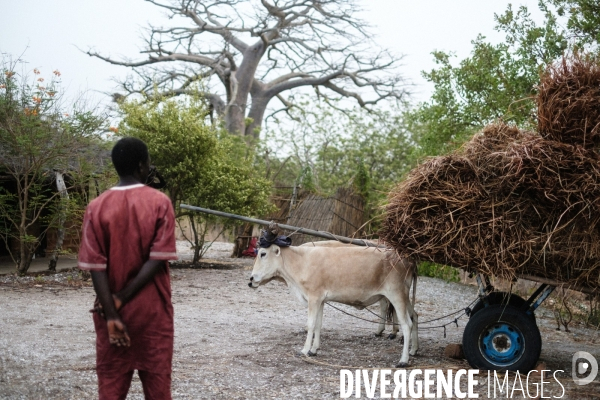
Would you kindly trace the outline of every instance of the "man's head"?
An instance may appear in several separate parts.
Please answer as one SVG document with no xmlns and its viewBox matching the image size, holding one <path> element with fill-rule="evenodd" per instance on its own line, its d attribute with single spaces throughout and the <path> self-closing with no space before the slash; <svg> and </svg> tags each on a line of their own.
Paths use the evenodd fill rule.
<svg viewBox="0 0 600 400">
<path fill-rule="evenodd" d="M 147 145 L 139 139 L 131 137 L 126 137 L 119 140 L 115 145 L 112 150 L 111 156 L 113 164 L 117 172 L 120 177 L 130 176 L 134 177 L 142 183 L 146 182 L 150 166 L 150 160 Z"/>
</svg>

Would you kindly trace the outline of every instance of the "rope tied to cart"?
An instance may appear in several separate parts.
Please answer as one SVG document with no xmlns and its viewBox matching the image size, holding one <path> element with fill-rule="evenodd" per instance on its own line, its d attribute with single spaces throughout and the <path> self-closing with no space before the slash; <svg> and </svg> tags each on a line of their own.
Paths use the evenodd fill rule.
<svg viewBox="0 0 600 400">
<path fill-rule="evenodd" d="M 462 312 L 459 316 L 450 321 L 445 324 L 433 326 L 423 327 L 419 327 L 418 330 L 425 330 L 438 329 L 443 328 L 444 332 L 444 339 L 447 335 L 446 327 L 449 325 L 454 324 L 458 327 L 458 320 L 465 315 L 470 314 L 471 308 L 472 305 L 479 300 L 479 296 L 466 307 L 460 309 L 456 311 L 440 317 L 418 323 L 420 324 L 426 324 L 444 319 L 453 316 Z M 393 325 L 401 325 L 398 323 L 390 322 L 386 319 L 376 314 L 371 310 L 367 308 L 366 310 L 375 315 L 379 320 L 375 321 L 364 318 L 348 312 L 331 304 L 332 303 L 325 303 L 336 310 L 354 318 L 368 322 L 373 323 L 379 324 L 383 319 L 385 323 L 390 323 Z"/>
</svg>

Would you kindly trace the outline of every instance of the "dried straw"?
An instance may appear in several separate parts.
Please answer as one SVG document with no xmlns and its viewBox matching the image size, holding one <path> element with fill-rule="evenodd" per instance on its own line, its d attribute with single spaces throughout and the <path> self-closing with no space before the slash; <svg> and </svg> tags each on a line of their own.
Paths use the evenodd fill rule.
<svg viewBox="0 0 600 400">
<path fill-rule="evenodd" d="M 597 148 L 600 143 L 600 64 L 590 56 L 583 56 L 575 55 L 569 58 L 564 58 L 561 63 L 550 66 L 542 78 L 538 88 L 537 104 L 538 110 L 538 130 L 544 138 L 589 148 Z"/>
<path fill-rule="evenodd" d="M 589 82 L 592 78 L 600 80 L 599 66 L 576 59 L 550 68 L 541 85 L 546 88 L 561 88 L 552 94 L 550 90 L 540 91 L 559 111 L 547 105 L 539 119 L 552 123 L 539 122 L 545 128 L 543 137 L 536 133 L 523 131 L 501 123 L 488 126 L 458 151 L 450 155 L 432 158 L 417 167 L 390 195 L 380 237 L 401 254 L 509 279 L 529 275 L 592 288 L 600 288 L 600 158 L 590 144 L 595 143 L 597 127 L 600 123 L 600 109 L 590 110 L 592 89 L 578 86 L 570 93 L 560 82 Z M 555 121 L 562 121 L 577 127 L 559 126 Z M 556 92 L 571 100 L 564 103 Z M 594 103 L 600 108 L 600 92 Z M 570 70 L 575 76 L 567 76 Z M 581 109 L 569 105 L 578 104 Z"/>
</svg>

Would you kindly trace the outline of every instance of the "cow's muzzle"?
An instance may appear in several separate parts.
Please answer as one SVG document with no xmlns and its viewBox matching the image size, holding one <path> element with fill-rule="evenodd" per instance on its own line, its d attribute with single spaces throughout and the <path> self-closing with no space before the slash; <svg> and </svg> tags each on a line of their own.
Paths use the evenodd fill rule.
<svg viewBox="0 0 600 400">
<path fill-rule="evenodd" d="M 257 286 L 255 287 L 253 284 L 253 282 L 254 280 L 252 276 L 250 278 L 250 282 L 248 284 L 249 287 L 252 288 L 256 288 Z"/>
</svg>

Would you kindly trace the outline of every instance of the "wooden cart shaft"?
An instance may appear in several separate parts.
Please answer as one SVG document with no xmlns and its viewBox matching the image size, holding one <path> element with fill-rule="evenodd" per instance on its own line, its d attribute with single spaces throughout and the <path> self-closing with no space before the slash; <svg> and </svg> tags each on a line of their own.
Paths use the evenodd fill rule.
<svg viewBox="0 0 600 400">
<path fill-rule="evenodd" d="M 381 246 L 371 242 L 361 239 L 355 239 L 337 235 L 328 232 L 309 229 L 283 224 L 277 224 L 280 228 L 293 231 L 297 233 L 305 234 L 332 240 L 336 240 L 343 243 L 352 244 L 360 246 L 373 247 L 379 247 L 386 248 L 385 246 Z M 184 204 L 180 204 L 181 208 L 213 215 L 221 217 L 239 220 L 246 222 L 267 226 L 273 222 L 238 215 Z"/>
</svg>

